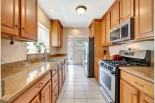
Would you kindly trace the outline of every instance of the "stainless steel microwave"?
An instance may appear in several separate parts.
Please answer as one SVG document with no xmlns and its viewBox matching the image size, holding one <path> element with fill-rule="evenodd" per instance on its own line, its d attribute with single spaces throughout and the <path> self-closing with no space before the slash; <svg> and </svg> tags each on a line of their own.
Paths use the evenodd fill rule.
<svg viewBox="0 0 155 103">
<path fill-rule="evenodd" d="M 129 40 L 133 40 L 134 38 L 134 18 L 131 18 L 127 20 L 114 28 L 110 30 L 110 43 L 115 43 L 127 41 Z"/>
</svg>

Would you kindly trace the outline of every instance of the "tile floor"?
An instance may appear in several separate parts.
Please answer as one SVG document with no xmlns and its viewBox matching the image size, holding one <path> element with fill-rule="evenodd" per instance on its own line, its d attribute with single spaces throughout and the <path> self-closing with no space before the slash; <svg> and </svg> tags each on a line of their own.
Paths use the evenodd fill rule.
<svg viewBox="0 0 155 103">
<path fill-rule="evenodd" d="M 84 69 L 83 66 L 79 65 L 69 65 L 69 69 L 68 74 L 62 88 L 60 93 L 57 99 L 56 103 L 107 103 L 102 95 L 100 91 L 99 84 L 96 80 L 97 79 L 91 78 L 87 78 L 84 73 Z"/>
</svg>

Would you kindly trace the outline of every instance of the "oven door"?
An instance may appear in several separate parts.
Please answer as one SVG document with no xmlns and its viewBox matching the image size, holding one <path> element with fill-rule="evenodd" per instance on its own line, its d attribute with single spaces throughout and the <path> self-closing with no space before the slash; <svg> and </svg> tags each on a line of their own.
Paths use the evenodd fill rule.
<svg viewBox="0 0 155 103">
<path fill-rule="evenodd" d="M 115 78 L 115 74 L 112 74 L 109 70 L 104 67 L 100 66 L 100 83 L 101 85 L 110 97 L 115 103 L 115 80 L 116 82 Z"/>
</svg>

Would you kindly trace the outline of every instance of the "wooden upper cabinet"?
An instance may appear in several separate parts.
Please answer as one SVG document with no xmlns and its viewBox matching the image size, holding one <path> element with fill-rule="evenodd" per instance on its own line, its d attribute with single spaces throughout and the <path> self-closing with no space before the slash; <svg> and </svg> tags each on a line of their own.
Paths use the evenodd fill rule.
<svg viewBox="0 0 155 103">
<path fill-rule="evenodd" d="M 139 99 L 140 103 L 154 103 L 154 100 L 142 93 L 140 93 L 140 101 Z"/>
<path fill-rule="evenodd" d="M 40 94 L 36 96 L 30 103 L 41 103 L 40 100 Z"/>
<path fill-rule="evenodd" d="M 120 13 L 120 8 L 119 4 L 120 6 L 119 2 L 113 9 L 111 12 L 111 28 L 113 28 L 117 26 L 118 24 L 119 26 Z"/>
<path fill-rule="evenodd" d="M 120 103 L 138 103 L 138 90 L 137 90 L 125 82 L 121 80 L 120 81 Z"/>
<path fill-rule="evenodd" d="M 90 36 L 94 37 L 95 35 L 95 23 L 93 21 L 92 25 L 91 30 L 92 28 L 92 35 Z"/>
<path fill-rule="evenodd" d="M 30 39 L 37 40 L 38 36 L 38 1 L 36 0 L 21 0 L 21 37 Z"/>
<path fill-rule="evenodd" d="M 52 99 L 51 93 L 52 95 L 51 91 L 52 93 L 51 86 L 51 82 L 50 80 L 42 90 L 41 93 L 41 103 L 51 103 L 51 97 Z"/>
<path fill-rule="evenodd" d="M 135 38 L 137 39 L 141 39 L 154 38 L 154 0 L 136 0 L 136 13 L 135 23 L 136 25 L 134 26 L 139 28 L 136 28 Z"/>
<path fill-rule="evenodd" d="M 62 25 L 61 25 L 59 20 L 51 20 L 51 46 L 54 47 L 62 47 L 62 42 L 63 34 L 63 30 L 61 29 L 63 29 Z"/>
<path fill-rule="evenodd" d="M 89 29 L 89 37 L 92 37 L 92 26 L 90 26 Z"/>
<path fill-rule="evenodd" d="M 19 6 L 20 8 L 19 3 L 20 3 L 19 0 L 1 0 L 1 30 L 2 34 L 5 33 L 3 34 L 15 35 L 13 36 L 18 36 L 20 32 L 20 17 Z"/>
<path fill-rule="evenodd" d="M 109 45 L 110 43 L 110 32 L 111 27 L 110 23 L 111 25 L 110 21 L 111 23 L 110 17 L 111 19 L 110 15 L 111 17 L 110 13 L 106 16 L 105 21 L 106 19 L 106 31 L 105 29 L 106 33 L 106 45 Z"/>
<path fill-rule="evenodd" d="M 105 37 L 106 33 L 106 23 L 104 18 L 101 23 L 101 35 L 102 41 L 101 39 L 102 46 L 106 45 L 106 35 Z"/>
<path fill-rule="evenodd" d="M 135 0 L 121 0 L 120 3 L 120 23 L 121 23 L 132 17 L 134 17 L 134 13 L 135 9 L 134 10 L 134 5 L 135 1 L 134 3 Z M 142 0 L 142 1 L 143 1 L 144 0 Z M 147 1 L 148 0 L 146 0 L 146 1 Z"/>
</svg>

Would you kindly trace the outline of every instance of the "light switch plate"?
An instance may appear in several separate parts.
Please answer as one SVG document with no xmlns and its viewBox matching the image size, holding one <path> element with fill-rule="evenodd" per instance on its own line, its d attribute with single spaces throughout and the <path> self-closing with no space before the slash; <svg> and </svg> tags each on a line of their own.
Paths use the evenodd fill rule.
<svg viewBox="0 0 155 103">
<path fill-rule="evenodd" d="M 1 59 L 1 64 L 6 64 L 7 62 L 7 56 L 2 56 Z"/>
</svg>

